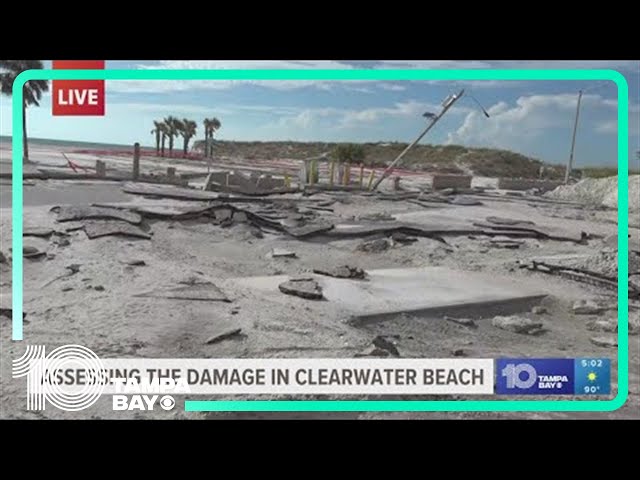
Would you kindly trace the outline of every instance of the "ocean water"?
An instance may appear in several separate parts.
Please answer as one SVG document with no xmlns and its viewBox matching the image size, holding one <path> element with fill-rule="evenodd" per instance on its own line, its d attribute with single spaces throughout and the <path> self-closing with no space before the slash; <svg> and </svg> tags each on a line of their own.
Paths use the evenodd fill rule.
<svg viewBox="0 0 640 480">
<path fill-rule="evenodd" d="M 103 143 L 64 140 L 35 138 L 29 137 L 29 145 L 48 145 L 72 147 L 76 147 L 79 149 L 98 149 L 102 150 L 106 149 L 115 150 L 113 149 L 131 150 L 132 146 L 130 145 Z M 0 136 L 0 144 L 11 144 L 12 136 Z M 145 145 L 141 145 L 142 148 L 150 148 Z"/>
</svg>

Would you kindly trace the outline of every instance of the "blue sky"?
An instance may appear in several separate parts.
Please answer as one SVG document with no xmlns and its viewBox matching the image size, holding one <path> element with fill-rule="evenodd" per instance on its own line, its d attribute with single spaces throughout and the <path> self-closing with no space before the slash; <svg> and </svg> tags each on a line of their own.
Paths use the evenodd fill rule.
<svg viewBox="0 0 640 480">
<path fill-rule="evenodd" d="M 186 81 L 107 81 L 106 117 L 52 117 L 50 95 L 44 98 L 41 107 L 29 109 L 29 134 L 34 137 L 97 142 L 152 145 L 154 140 L 150 132 L 154 120 L 169 115 L 196 120 L 200 127 L 196 138 L 202 138 L 201 119 L 215 116 L 223 122 L 217 138 L 225 140 L 370 141 L 412 141 L 424 126 L 424 111 L 438 112 L 443 97 L 465 87 L 492 115 L 486 119 L 469 97 L 459 101 L 428 135 L 422 143 L 453 144 L 506 148 L 553 163 L 565 163 L 568 154 L 578 89 L 585 89 L 576 149 L 576 165 L 615 165 L 617 158 L 617 94 L 615 85 L 608 82 L 479 81 L 475 82 L 414 81 L 382 82 L 267 81 L 263 82 Z M 640 61 L 371 61 L 363 62 L 329 61 L 182 61 L 107 61 L 108 68 L 441 68 L 612 68 L 625 75 L 629 84 L 630 100 L 630 158 L 636 166 L 635 153 L 640 147 Z M 11 99 L 3 96 L 0 101 L 0 135 L 11 135 Z"/>
</svg>

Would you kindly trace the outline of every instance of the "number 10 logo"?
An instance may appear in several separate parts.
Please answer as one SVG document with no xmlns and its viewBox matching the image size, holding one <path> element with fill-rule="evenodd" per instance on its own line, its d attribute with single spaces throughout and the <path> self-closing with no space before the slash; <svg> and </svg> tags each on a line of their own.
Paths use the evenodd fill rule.
<svg viewBox="0 0 640 480">
<path fill-rule="evenodd" d="M 510 363 L 505 366 L 501 371 L 501 375 L 506 378 L 506 387 L 509 389 L 529 389 L 536 383 L 537 377 L 536 369 L 531 365 L 527 363 L 516 364 Z"/>
</svg>

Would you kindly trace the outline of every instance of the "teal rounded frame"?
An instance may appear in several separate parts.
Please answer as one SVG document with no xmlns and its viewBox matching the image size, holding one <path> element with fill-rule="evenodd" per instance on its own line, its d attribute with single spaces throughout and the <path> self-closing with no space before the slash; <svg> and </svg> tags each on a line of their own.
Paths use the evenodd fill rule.
<svg viewBox="0 0 640 480">
<path fill-rule="evenodd" d="M 18 75 L 13 85 L 12 100 L 12 169 L 12 247 L 14 252 L 21 252 L 23 247 L 22 228 L 23 209 L 22 118 L 23 84 L 30 80 L 244 80 L 317 80 L 338 81 L 361 80 L 385 81 L 420 80 L 476 81 L 487 80 L 568 80 L 611 81 L 617 85 L 618 93 L 618 378 L 618 394 L 612 400 L 464 400 L 460 401 L 438 400 L 185 400 L 185 411 L 379 411 L 615 411 L 625 404 L 628 396 L 628 294 L 627 290 L 628 260 L 628 87 L 626 79 L 618 71 L 601 69 L 577 70 L 543 69 L 400 70 L 396 69 L 288 70 L 261 69 L 255 70 L 62 70 L 27 70 Z M 23 260 L 21 254 L 13 257 L 12 278 L 13 289 L 12 340 L 23 341 L 22 300 Z"/>
</svg>

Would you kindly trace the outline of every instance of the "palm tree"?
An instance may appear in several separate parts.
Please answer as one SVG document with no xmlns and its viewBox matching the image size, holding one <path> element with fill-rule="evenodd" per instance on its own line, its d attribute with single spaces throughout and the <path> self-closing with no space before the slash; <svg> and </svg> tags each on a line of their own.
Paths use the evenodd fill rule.
<svg viewBox="0 0 640 480">
<path fill-rule="evenodd" d="M 221 122 L 215 117 L 211 119 L 211 127 L 210 134 L 211 142 L 212 140 L 213 142 L 214 133 L 221 128 Z M 210 156 L 213 157 L 213 146 L 212 141 L 211 144 L 209 152 Z"/>
<path fill-rule="evenodd" d="M 158 127 L 157 127 L 161 134 L 161 157 L 165 157 L 165 143 L 168 133 L 168 129 L 167 125 L 163 122 L 159 122 L 159 123 Z"/>
<path fill-rule="evenodd" d="M 174 139 L 179 133 L 181 126 L 180 120 L 172 116 L 170 116 L 166 118 L 165 117 L 164 122 L 167 128 L 167 132 L 166 134 L 169 140 L 169 155 L 171 158 L 174 144 Z"/>
<path fill-rule="evenodd" d="M 156 154 L 160 156 L 160 140 L 162 131 L 161 130 L 161 126 L 162 122 L 158 121 L 154 121 L 154 126 L 155 128 L 151 130 L 151 134 L 155 134 L 156 150 Z"/>
<path fill-rule="evenodd" d="M 205 139 L 204 142 L 204 156 L 205 158 L 209 156 L 209 138 L 211 127 L 211 120 L 207 118 L 206 117 L 203 121 Z"/>
<path fill-rule="evenodd" d="M 181 125 L 182 127 L 180 133 L 183 137 L 184 141 L 183 146 L 183 151 L 185 158 L 188 153 L 188 145 L 191 138 L 196 135 L 197 126 L 196 122 L 185 118 L 182 120 Z"/>
<path fill-rule="evenodd" d="M 12 95 L 12 87 L 15 79 L 22 71 L 33 69 L 43 69 L 43 62 L 39 60 L 0 60 L 0 93 L 8 95 Z M 23 102 L 22 106 L 23 112 L 23 162 L 29 162 L 27 130 L 26 111 L 27 107 L 31 105 L 39 106 L 39 102 L 43 94 L 49 90 L 48 80 L 31 80 L 26 82 L 23 88 Z"/>
</svg>

